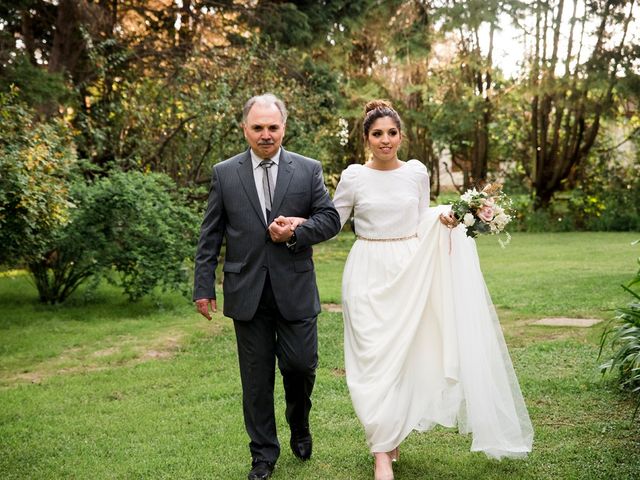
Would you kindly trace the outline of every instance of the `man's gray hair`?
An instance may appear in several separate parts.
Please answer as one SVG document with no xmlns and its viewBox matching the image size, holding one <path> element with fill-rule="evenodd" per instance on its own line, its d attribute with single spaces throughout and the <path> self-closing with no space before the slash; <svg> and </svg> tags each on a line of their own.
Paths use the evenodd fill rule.
<svg viewBox="0 0 640 480">
<path fill-rule="evenodd" d="M 254 96 L 247 101 L 244 106 L 243 111 L 242 119 L 243 125 L 247 120 L 248 114 L 252 107 L 257 103 L 264 105 L 275 105 L 281 113 L 283 124 L 286 124 L 288 113 L 284 102 L 274 95 L 270 93 L 265 93 L 265 94 Z"/>
</svg>

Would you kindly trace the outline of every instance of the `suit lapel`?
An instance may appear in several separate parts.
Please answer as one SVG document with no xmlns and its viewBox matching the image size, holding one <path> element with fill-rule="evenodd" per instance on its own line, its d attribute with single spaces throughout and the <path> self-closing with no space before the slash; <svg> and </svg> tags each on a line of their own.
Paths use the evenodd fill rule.
<svg viewBox="0 0 640 480">
<path fill-rule="evenodd" d="M 260 204 L 256 188 L 253 170 L 253 165 L 251 159 L 250 150 L 247 150 L 245 154 L 239 162 L 238 169 L 237 171 L 242 185 L 249 201 L 265 228 L 267 227 L 263 213 Z"/>
<path fill-rule="evenodd" d="M 282 147 L 281 149 L 280 159 L 278 167 L 278 172 L 274 194 L 274 199 L 273 199 L 270 222 L 275 216 L 275 212 L 277 212 L 286 194 L 295 169 L 295 165 L 290 155 Z"/>
</svg>

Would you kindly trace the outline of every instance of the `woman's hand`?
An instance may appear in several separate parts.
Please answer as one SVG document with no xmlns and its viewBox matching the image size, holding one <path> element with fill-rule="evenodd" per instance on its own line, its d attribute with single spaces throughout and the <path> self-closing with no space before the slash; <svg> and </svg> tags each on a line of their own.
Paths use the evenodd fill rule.
<svg viewBox="0 0 640 480">
<path fill-rule="evenodd" d="M 440 214 L 439 218 L 441 223 L 446 227 L 451 229 L 456 227 L 459 223 L 454 214 L 453 211 L 450 211 L 446 214 Z"/>
<path fill-rule="evenodd" d="M 292 231 L 296 229 L 299 225 L 303 224 L 307 220 L 306 218 L 298 217 L 286 217 L 286 218 L 290 223 Z"/>
<path fill-rule="evenodd" d="M 292 236 L 294 231 L 300 224 L 304 223 L 307 219 L 300 217 L 290 217 L 278 216 L 269 227 L 269 235 L 274 243 L 280 243 L 288 241 Z"/>
</svg>

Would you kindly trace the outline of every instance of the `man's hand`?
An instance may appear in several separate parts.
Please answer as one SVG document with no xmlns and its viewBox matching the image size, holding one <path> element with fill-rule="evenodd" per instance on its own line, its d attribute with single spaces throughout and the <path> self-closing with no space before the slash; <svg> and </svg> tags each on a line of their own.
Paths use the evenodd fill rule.
<svg viewBox="0 0 640 480">
<path fill-rule="evenodd" d="M 213 319 L 212 318 L 209 312 L 209 307 L 211 307 L 211 310 L 214 314 L 217 310 L 217 303 L 215 299 L 199 299 L 195 301 L 196 307 L 199 313 L 209 320 Z"/>
<path fill-rule="evenodd" d="M 446 214 L 440 214 L 439 218 L 441 223 L 448 228 L 455 228 L 459 223 L 454 214 L 453 211 L 450 211 Z"/>
<path fill-rule="evenodd" d="M 280 243 L 288 241 L 297 227 L 307 219 L 299 217 L 289 217 L 279 216 L 270 224 L 268 229 L 271 240 L 275 243 Z"/>
</svg>

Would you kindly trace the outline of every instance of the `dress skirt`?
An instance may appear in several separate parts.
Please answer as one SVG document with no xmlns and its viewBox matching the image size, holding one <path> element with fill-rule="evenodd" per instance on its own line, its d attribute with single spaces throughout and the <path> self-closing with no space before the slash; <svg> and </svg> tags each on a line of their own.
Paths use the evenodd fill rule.
<svg viewBox="0 0 640 480">
<path fill-rule="evenodd" d="M 371 452 L 385 452 L 396 448 L 412 430 L 425 431 L 437 424 L 458 428 L 460 433 L 473 433 L 472 451 L 481 451 L 493 458 L 525 456 L 531 449 L 533 431 L 497 318 L 481 273 L 474 240 L 466 237 L 463 226 L 450 231 L 440 224 L 437 215 L 448 207 L 431 208 L 418 227 L 417 237 L 385 241 L 356 240 L 345 265 L 342 287 L 346 377 L 355 410 L 363 426 Z"/>
</svg>

